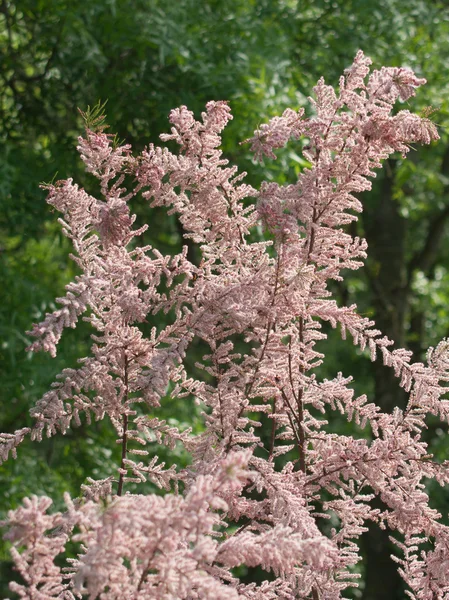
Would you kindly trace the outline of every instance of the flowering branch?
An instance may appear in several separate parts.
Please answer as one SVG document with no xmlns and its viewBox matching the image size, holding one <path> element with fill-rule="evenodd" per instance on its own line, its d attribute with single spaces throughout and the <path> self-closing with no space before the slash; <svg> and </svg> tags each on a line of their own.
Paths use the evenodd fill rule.
<svg viewBox="0 0 449 600">
<path fill-rule="evenodd" d="M 340 80 L 338 93 L 320 79 L 311 100 L 315 116 L 289 109 L 260 127 L 249 141 L 256 158 L 276 158 L 275 150 L 304 137 L 303 154 L 310 164 L 291 185 L 264 182 L 258 191 L 243 182 L 245 174 L 228 164 L 220 152 L 221 132 L 232 117 L 226 102 L 209 102 L 199 122 L 185 106 L 170 112 L 171 132 L 160 137 L 179 145 L 179 155 L 151 144 L 136 158 L 112 136 L 87 128 L 78 148 L 88 171 L 100 181 L 101 199 L 94 198 L 69 180 L 48 186 L 48 203 L 62 213 L 61 226 L 74 245 L 74 258 L 83 273 L 68 286 L 59 308 L 29 332 L 36 339 L 30 348 L 55 355 L 64 327 L 75 327 L 81 315 L 94 328 L 92 352 L 76 369 L 66 369 L 31 411 L 35 427 L 0 436 L 0 458 L 5 461 L 28 434 L 39 441 L 80 423 L 80 416 L 108 419 L 116 430 L 121 451 L 117 492 L 112 491 L 113 475 L 102 481 L 87 480 L 76 503 L 66 497 L 67 512 L 48 516 L 49 499 L 26 500 L 23 508 L 11 511 L 7 521 L 13 546 L 13 558 L 25 584 L 11 584 L 21 597 L 121 599 L 172 598 L 287 600 L 341 598 L 346 588 L 357 585 L 354 569 L 361 559 L 357 543 L 370 520 L 395 532 L 403 557 L 397 561 L 412 598 L 430 600 L 449 591 L 445 566 L 449 561 L 449 529 L 431 507 L 423 480 L 434 479 L 442 485 L 449 483 L 449 464 L 433 461 L 421 436 L 429 412 L 448 422 L 449 343 L 444 341 L 428 352 L 427 365 L 411 362 L 411 352 L 398 348 L 352 306 L 337 306 L 328 283 L 343 280 L 346 269 L 359 269 L 366 257 L 367 241 L 350 235 L 346 228 L 363 208 L 356 194 L 370 189 L 375 170 L 395 151 L 405 156 L 413 143 L 429 143 L 439 137 L 433 122 L 402 109 L 393 115 L 394 102 L 410 98 L 425 81 L 404 68 L 384 68 L 370 73 L 370 60 L 360 52 Z M 406 410 L 385 414 L 365 396 L 355 397 L 350 377 L 339 373 L 332 380 L 321 380 L 319 368 L 325 359 L 323 321 L 351 335 L 355 344 L 392 368 L 410 398 Z M 175 256 L 165 256 L 155 247 L 137 245 L 146 225 L 135 230 L 130 204 L 139 195 L 153 207 L 163 207 L 178 217 L 187 243 L 199 245 L 200 266 L 190 263 L 186 246 Z M 167 396 L 203 405 L 204 431 L 194 435 L 191 429 L 182 431 L 155 416 Z M 192 458 L 189 467 L 166 466 L 145 447 L 149 444 L 183 445 Z M 328 431 L 326 413 L 337 410 L 361 428 L 370 425 L 373 438 L 338 435 Z M 243 585 L 233 570 L 241 564 L 273 572 L 273 580 Z M 79 556 L 62 571 L 53 562 L 69 539 L 79 545 Z M 129 493 L 129 485 L 149 480 L 165 491 L 165 495 Z M 189 358 L 194 340 L 207 349 L 193 376 Z M 262 222 L 271 240 L 255 241 L 254 230 Z M 334 529 L 320 531 L 319 518 L 333 519 Z M 146 338 L 141 324 L 159 319 Z M 382 511 L 369 505 L 375 495 L 385 503 Z M 433 549 L 417 551 L 425 541 Z M 44 549 L 38 556 L 33 549 L 37 543 Z"/>
</svg>

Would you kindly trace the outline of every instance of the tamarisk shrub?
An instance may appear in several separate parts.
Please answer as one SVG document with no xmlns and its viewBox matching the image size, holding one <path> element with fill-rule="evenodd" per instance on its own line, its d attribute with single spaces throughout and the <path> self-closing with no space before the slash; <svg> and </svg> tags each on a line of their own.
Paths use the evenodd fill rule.
<svg viewBox="0 0 449 600">
<path fill-rule="evenodd" d="M 15 565 L 24 582 L 9 585 L 21 598 L 184 599 L 337 599 L 358 582 L 354 567 L 361 559 L 357 543 L 369 520 L 392 530 L 401 558 L 396 559 L 411 598 L 432 599 L 449 595 L 449 529 L 430 506 L 423 479 L 434 479 L 443 485 L 449 482 L 449 462 L 435 463 L 421 437 L 428 413 L 449 420 L 449 401 L 442 399 L 449 376 L 449 341 L 429 350 L 426 364 L 412 363 L 410 351 L 398 349 L 352 306 L 338 306 L 328 286 L 330 280 L 341 280 L 345 269 L 358 269 L 366 255 L 367 243 L 344 230 L 363 208 L 354 194 L 371 189 L 369 179 L 392 152 L 407 153 L 411 143 L 429 143 L 439 137 L 433 123 L 406 110 L 392 111 L 395 100 L 408 100 L 425 81 L 406 68 L 383 68 L 369 74 L 371 61 L 360 52 L 340 80 L 338 94 L 321 79 L 314 90 L 312 119 L 291 108 L 259 128 L 250 141 L 256 157 L 275 157 L 274 150 L 303 137 L 303 155 L 311 163 L 290 186 L 264 182 L 258 192 L 221 156 L 219 136 L 232 115 L 226 102 L 209 102 L 199 123 L 185 106 L 170 112 L 171 132 L 161 137 L 179 144 L 180 154 L 151 145 L 135 158 L 129 145 L 119 145 L 101 128 L 87 128 L 78 148 L 87 170 L 99 180 L 101 199 L 94 198 L 69 179 L 48 186 L 48 203 L 60 212 L 63 232 L 71 239 L 80 273 L 58 300 L 60 307 L 32 329 L 32 351 L 45 350 L 53 356 L 65 327 L 74 327 L 81 316 L 93 327 L 91 355 L 81 360 L 78 369 L 66 369 L 31 411 L 35 426 L 0 436 L 1 457 L 5 461 L 27 435 L 35 440 L 61 433 L 84 418 L 109 419 L 116 430 L 122 454 L 117 473 L 100 482 L 88 478 L 78 499 L 65 498 L 66 511 L 49 513 L 50 498 L 29 498 L 5 520 Z M 321 381 L 316 371 L 325 358 L 322 322 L 328 322 L 394 370 L 409 399 L 406 409 L 385 414 L 365 396 L 355 397 L 349 375 Z M 129 202 L 138 194 L 153 207 L 164 207 L 179 218 L 187 240 L 198 246 L 202 261 L 197 266 L 188 259 L 187 246 L 176 256 L 165 256 L 156 248 L 137 244 L 149 224 L 135 229 Z M 195 402 L 204 408 L 204 430 L 198 434 L 175 428 L 156 416 L 168 394 L 182 402 Z M 167 467 L 149 453 L 157 442 L 172 448 L 181 443 L 192 457 L 188 468 Z M 326 413 L 337 410 L 371 433 L 358 438 L 327 432 Z M 271 573 L 263 583 L 243 583 L 236 574 L 239 565 L 258 566 Z M 150 481 L 166 491 L 164 495 L 129 493 L 128 483 Z M 193 370 L 187 359 L 193 343 L 199 341 L 209 350 Z M 78 558 L 62 561 L 67 541 L 80 544 Z M 270 235 L 266 242 L 253 233 L 261 222 Z M 147 317 L 160 324 L 144 335 Z M 332 526 L 324 533 L 317 523 L 327 517 Z M 384 510 L 371 507 L 375 495 L 383 500 Z"/>
</svg>

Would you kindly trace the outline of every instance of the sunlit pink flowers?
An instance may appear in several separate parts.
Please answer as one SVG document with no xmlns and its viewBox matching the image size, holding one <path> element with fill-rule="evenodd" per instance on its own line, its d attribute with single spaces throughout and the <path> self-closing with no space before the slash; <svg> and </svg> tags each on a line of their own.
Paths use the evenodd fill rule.
<svg viewBox="0 0 449 600">
<path fill-rule="evenodd" d="M 170 112 L 171 132 L 161 138 L 179 144 L 179 154 L 151 145 L 134 157 L 129 146 L 116 146 L 113 136 L 88 129 L 78 148 L 87 170 L 100 181 L 101 199 L 90 195 L 68 179 L 49 186 L 48 203 L 60 212 L 63 231 L 71 240 L 80 274 L 67 288 L 58 308 L 28 333 L 35 338 L 30 348 L 55 354 L 64 328 L 75 327 L 81 317 L 93 327 L 91 353 L 74 369 L 64 369 L 50 390 L 31 409 L 35 426 L 0 436 L 1 459 L 6 460 L 28 434 L 34 439 L 64 433 L 82 418 L 108 419 L 116 431 L 122 459 L 108 479 L 96 482 L 88 476 L 78 499 L 65 498 L 66 511 L 54 513 L 49 498 L 29 498 L 4 522 L 21 582 L 10 586 L 21 598 L 48 599 L 100 598 L 105 600 L 184 599 L 337 599 L 358 582 L 355 567 L 361 560 L 357 542 L 370 521 L 391 529 L 401 553 L 398 566 L 413 599 L 432 600 L 449 594 L 449 530 L 429 503 L 424 481 L 433 478 L 442 485 L 449 483 L 449 465 L 435 462 L 421 436 L 429 412 L 448 422 L 449 402 L 443 398 L 449 378 L 449 345 L 445 340 L 429 352 L 427 365 L 411 363 L 411 352 L 397 348 L 354 306 L 338 306 L 328 282 L 344 278 L 346 269 L 360 269 L 368 251 L 366 241 L 351 236 L 346 227 L 363 208 L 356 194 L 370 189 L 370 180 L 386 158 L 396 152 L 406 155 L 412 143 L 429 143 L 439 137 L 433 122 L 404 110 L 393 111 L 394 102 L 409 99 L 424 82 L 407 69 L 384 68 L 369 75 L 370 61 L 360 51 L 335 90 L 321 79 L 313 91 L 312 114 L 290 109 L 259 128 L 249 142 L 257 158 L 276 158 L 275 150 L 292 143 L 310 164 L 287 186 L 264 182 L 259 191 L 244 183 L 244 174 L 228 164 L 220 149 L 221 132 L 232 117 L 226 102 L 209 102 L 199 122 L 185 106 Z M 354 397 L 351 374 L 337 373 L 332 380 L 320 379 L 319 365 L 327 358 L 323 321 L 337 327 L 372 358 L 394 369 L 400 385 L 411 395 L 406 410 L 385 414 L 367 396 Z M 198 245 L 199 260 L 194 263 L 185 245 L 178 255 L 166 256 L 154 247 L 139 244 L 139 238 L 154 222 L 136 228 L 132 205 L 140 199 L 154 207 L 164 207 L 180 220 L 187 241 Z M 203 407 L 204 430 L 179 429 L 158 416 L 158 409 L 168 397 Z M 188 468 L 167 467 L 153 452 L 154 444 L 183 445 L 192 459 Z M 328 415 L 337 410 L 371 434 L 345 437 L 328 431 Z M 262 583 L 241 583 L 237 567 L 260 567 L 273 575 Z M 162 490 L 163 495 L 127 493 L 127 486 L 149 481 Z M 68 540 L 78 545 L 78 557 L 59 567 Z M 194 369 L 190 355 L 193 341 L 207 349 Z M 373 509 L 370 500 L 380 496 L 386 509 Z M 258 235 L 260 224 L 269 234 L 270 242 Z M 157 326 L 143 326 L 158 317 Z"/>
</svg>

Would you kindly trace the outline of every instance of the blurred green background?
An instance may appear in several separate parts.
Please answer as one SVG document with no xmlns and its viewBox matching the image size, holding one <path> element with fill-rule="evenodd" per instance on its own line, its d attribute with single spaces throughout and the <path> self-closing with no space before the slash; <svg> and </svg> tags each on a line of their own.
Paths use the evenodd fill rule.
<svg viewBox="0 0 449 600">
<path fill-rule="evenodd" d="M 395 156 L 375 181 L 373 191 L 362 198 L 367 210 L 351 233 L 367 237 L 370 257 L 363 272 L 352 274 L 334 290 L 340 303 L 357 302 L 362 313 L 374 318 L 384 333 L 413 350 L 416 361 L 422 359 L 428 346 L 449 334 L 449 299 L 449 138 L 448 134 L 449 60 L 449 8 L 446 1 L 400 0 L 92 0 L 83 3 L 70 0 L 0 0 L 0 344 L 1 398 L 0 431 L 7 432 L 31 424 L 28 410 L 49 387 L 58 372 L 89 352 L 89 329 L 83 325 L 63 337 L 57 358 L 26 353 L 27 329 L 49 311 L 77 270 L 68 257 L 69 247 L 38 186 L 39 182 L 72 177 L 83 186 L 92 186 L 92 178 L 85 174 L 76 150 L 77 136 L 84 130 L 77 110 L 107 99 L 109 129 L 139 150 L 168 129 L 167 115 L 170 109 L 184 103 L 198 115 L 208 100 L 229 100 L 235 118 L 224 134 L 225 156 L 248 172 L 248 181 L 256 186 L 263 178 L 291 183 L 303 164 L 294 143 L 273 163 L 254 165 L 246 147 L 239 145 L 258 125 L 287 108 L 303 106 L 320 75 L 334 86 L 359 49 L 372 58 L 375 66 L 410 66 L 429 82 L 405 108 L 419 111 L 430 105 L 439 110 L 431 117 L 438 124 L 442 140 L 428 148 L 416 148 L 405 161 Z M 77 429 L 38 444 L 26 443 L 19 448 L 19 459 L 0 466 L 0 519 L 27 494 L 47 494 L 60 508 L 64 490 L 76 497 L 86 477 L 105 478 L 118 466 L 118 450 L 112 428 L 106 421 Z M 331 332 L 322 377 L 333 377 L 337 371 L 353 375 L 356 392 L 366 393 L 387 411 L 406 402 L 392 374 Z M 362 541 L 364 557 L 361 588 L 346 596 L 366 600 L 397 600 L 405 597 L 384 533 L 372 528 Z M 164 251 L 179 251 L 182 233 L 177 223 L 162 212 L 135 206 L 141 220 L 150 222 L 149 241 Z M 438 459 L 447 459 L 449 444 L 446 426 L 429 421 L 428 438 Z M 190 422 L 191 406 L 167 404 L 162 409 L 163 416 L 176 425 Z M 13 576 L 7 548 L 0 548 L 0 598 L 8 597 L 7 583 Z M 448 491 L 431 487 L 431 501 L 447 516 L 449 501 Z M 337 416 L 330 418 L 333 430 L 352 433 L 352 427 Z M 170 456 L 166 460 L 184 460 L 184 456 Z"/>
</svg>

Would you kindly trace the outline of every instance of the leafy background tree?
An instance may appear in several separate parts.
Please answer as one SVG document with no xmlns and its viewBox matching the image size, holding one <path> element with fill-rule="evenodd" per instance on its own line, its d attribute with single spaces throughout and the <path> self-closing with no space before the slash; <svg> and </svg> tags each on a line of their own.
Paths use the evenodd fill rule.
<svg viewBox="0 0 449 600">
<path fill-rule="evenodd" d="M 438 108 L 431 118 L 440 125 L 440 144 L 417 150 L 404 164 L 399 156 L 390 162 L 372 191 L 363 198 L 367 208 L 356 234 L 367 236 L 370 257 L 362 275 L 351 275 L 337 288 L 342 302 L 355 302 L 399 345 L 411 348 L 419 361 L 427 347 L 449 333 L 448 227 L 449 213 L 449 145 L 447 133 L 449 23 L 446 3 L 439 0 L 380 0 L 370 3 L 360 0 L 106 0 L 76 3 L 65 0 L 0 0 L 0 256 L 0 366 L 2 379 L 0 429 L 5 432 L 29 424 L 28 409 L 49 387 L 56 373 L 86 353 L 87 333 L 65 337 L 57 358 L 28 355 L 26 330 L 46 312 L 76 271 L 68 259 L 68 247 L 37 183 L 71 175 L 92 190 L 92 181 L 84 173 L 74 148 L 82 126 L 78 110 L 106 98 L 109 130 L 139 149 L 166 130 L 168 110 L 183 103 L 198 114 L 208 100 L 229 99 L 235 117 L 225 136 L 225 153 L 243 169 L 250 171 L 249 183 L 257 183 L 264 176 L 283 183 L 306 164 L 292 145 L 275 163 L 259 168 L 252 164 L 245 146 L 238 145 L 262 122 L 288 107 L 301 105 L 321 74 L 333 84 L 361 47 L 376 65 L 409 66 L 430 82 L 413 106 Z M 76 496 L 87 475 L 105 476 L 119 460 L 113 430 L 95 425 L 72 430 L 65 439 L 53 438 L 43 444 L 22 446 L 19 459 L 0 468 L 1 511 L 17 505 L 25 494 L 45 494 L 60 500 L 65 489 Z M 338 335 L 330 333 L 335 349 L 322 374 L 354 373 L 356 390 L 370 391 L 371 397 L 386 411 L 403 402 L 389 371 L 339 342 Z M 367 600 L 404 598 L 386 534 L 371 528 L 363 540 L 366 557 L 362 586 L 353 596 Z M 150 219 L 149 242 L 166 250 L 180 248 L 182 232 L 175 221 L 158 212 L 137 208 L 142 220 Z M 448 455 L 447 432 L 429 423 L 429 435 L 438 458 Z M 12 575 L 6 547 L 1 556 L 0 593 L 4 598 Z M 189 420 L 189 407 L 166 404 L 166 418 L 178 423 Z M 447 515 L 449 497 L 437 488 L 431 493 L 436 506 Z M 350 425 L 337 419 L 333 426 L 340 431 L 350 431 Z M 266 576 L 261 572 L 247 572 L 248 579 Z"/>
</svg>

